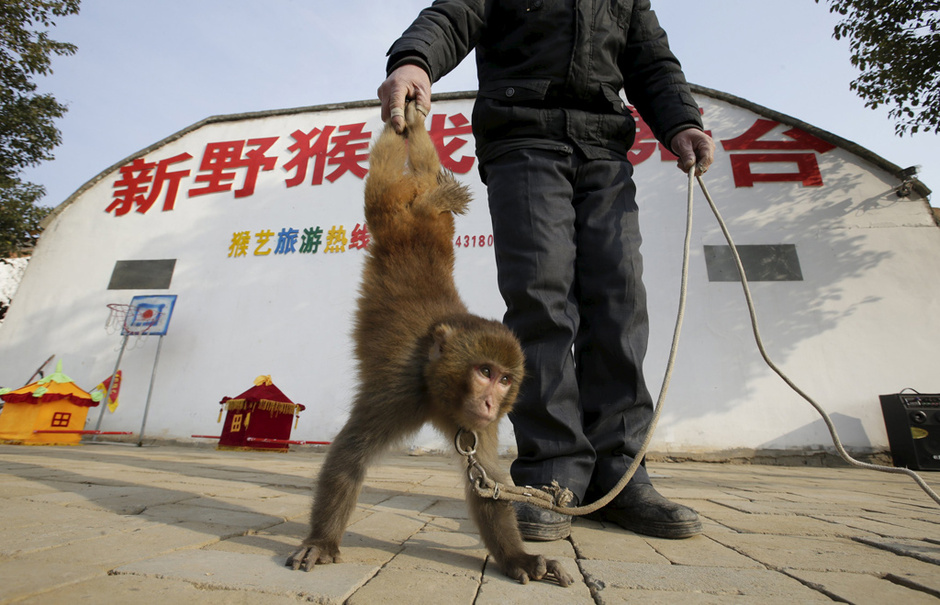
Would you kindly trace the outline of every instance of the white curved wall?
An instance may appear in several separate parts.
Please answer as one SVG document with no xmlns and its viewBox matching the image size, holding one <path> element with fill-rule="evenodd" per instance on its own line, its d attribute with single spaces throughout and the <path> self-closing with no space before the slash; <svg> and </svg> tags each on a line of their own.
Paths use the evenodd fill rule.
<svg viewBox="0 0 940 605">
<path fill-rule="evenodd" d="M 160 162 L 175 158 L 168 171 L 184 171 L 173 208 L 165 211 L 166 187 L 145 213 L 106 211 L 127 187 L 116 169 L 71 200 L 43 234 L 0 332 L 0 386 L 19 387 L 51 353 L 63 359 L 65 372 L 88 391 L 111 372 L 122 337 L 105 333 L 106 303 L 127 303 L 136 294 L 175 294 L 179 296 L 158 364 L 146 436 L 180 439 L 219 434 L 218 401 L 246 390 L 258 374 L 269 374 L 286 395 L 307 406 L 292 438 L 329 441 L 342 425 L 356 380 L 348 335 L 362 252 L 347 243 L 342 251 L 325 252 L 329 230 L 342 226 L 348 239 L 362 220 L 363 160 L 342 165 L 343 153 L 365 154 L 358 132 L 377 134 L 381 126 L 376 106 L 264 114 L 203 125 L 144 154 L 155 176 Z M 865 451 L 888 448 L 877 395 L 911 387 L 923 392 L 940 392 L 933 356 L 940 341 L 940 235 L 923 200 L 896 197 L 897 178 L 845 149 L 828 147 L 781 124 L 749 142 L 746 134 L 764 118 L 750 110 L 700 94 L 706 125 L 719 143 L 716 162 L 705 178 L 738 244 L 795 244 L 803 280 L 752 283 L 762 331 L 770 354 L 794 380 L 832 412 L 848 446 Z M 674 453 L 716 453 L 737 448 L 786 449 L 825 447 L 829 439 L 813 411 L 764 366 L 751 339 L 739 283 L 708 281 L 702 247 L 725 243 L 699 193 L 695 215 L 688 307 L 675 374 L 653 450 Z M 635 146 L 652 332 L 647 368 L 651 389 L 659 390 L 676 310 L 685 210 L 685 176 L 647 139 Z M 469 214 L 457 220 L 462 245 L 457 252 L 457 283 L 470 308 L 481 315 L 500 318 L 504 308 L 497 291 L 485 191 L 478 178 L 468 126 L 471 98 L 435 102 L 429 124 L 447 147 L 445 154 L 477 198 Z M 102 430 L 139 430 L 158 339 L 150 336 L 123 356 L 124 381 L 117 413 L 104 415 Z M 108 290 L 116 260 L 177 259 L 171 285 L 167 290 Z M 191 197 L 189 191 L 211 184 L 212 171 L 201 170 L 207 148 L 234 141 L 246 144 L 231 172 L 230 189 Z M 315 136 L 333 128 L 322 157 L 322 183 L 312 184 L 316 162 L 309 163 L 304 183 L 293 186 L 296 131 Z M 322 228 L 324 241 L 316 253 L 275 253 L 278 232 L 296 228 L 298 251 L 305 229 Z M 267 145 L 273 168 L 259 171 L 252 193 L 237 197 L 251 164 L 244 152 Z M 744 187 L 740 155 L 793 153 L 792 161 L 750 163 L 750 173 L 777 174 Z M 797 155 L 805 173 L 816 162 L 822 185 L 785 180 L 798 169 Z M 411 444 L 444 450 L 450 441 L 426 429 Z M 263 231 L 273 231 L 269 255 L 254 255 Z M 232 247 L 234 235 L 248 231 L 250 244 L 242 256 Z M 99 418 L 97 408 L 89 414 L 89 427 Z"/>
</svg>

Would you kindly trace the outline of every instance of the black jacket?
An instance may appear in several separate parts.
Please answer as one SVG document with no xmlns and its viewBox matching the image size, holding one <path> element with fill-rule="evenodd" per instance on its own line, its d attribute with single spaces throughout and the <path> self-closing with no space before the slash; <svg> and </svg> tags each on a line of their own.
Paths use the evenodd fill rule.
<svg viewBox="0 0 940 605">
<path fill-rule="evenodd" d="M 389 50 L 388 73 L 403 64 L 414 63 L 426 69 L 433 83 L 450 71 L 476 47 L 479 87 L 472 120 L 478 155 L 482 163 L 514 147 L 537 147 L 571 151 L 572 144 L 591 158 L 624 157 L 634 141 L 635 123 L 618 93 L 622 90 L 656 135 L 667 147 L 676 133 L 688 127 L 701 128 L 701 118 L 680 67 L 647 0 L 438 0 L 425 9 Z"/>
</svg>

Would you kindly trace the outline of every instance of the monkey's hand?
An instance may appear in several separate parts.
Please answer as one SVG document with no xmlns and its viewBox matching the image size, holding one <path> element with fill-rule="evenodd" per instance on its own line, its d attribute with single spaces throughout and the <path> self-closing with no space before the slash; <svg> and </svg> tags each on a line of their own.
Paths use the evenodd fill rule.
<svg viewBox="0 0 940 605">
<path fill-rule="evenodd" d="M 558 561 L 544 558 L 543 556 L 524 553 L 506 560 L 502 566 L 507 575 L 523 584 L 527 584 L 529 580 L 546 580 L 553 577 L 561 587 L 566 587 L 572 584 L 574 580 L 563 568 Z"/>
<path fill-rule="evenodd" d="M 309 572 L 316 564 L 341 563 L 340 553 L 338 544 L 325 542 L 321 540 L 312 542 L 308 540 L 302 543 L 301 547 L 288 558 L 286 565 L 291 567 L 294 570 L 302 569 Z"/>
</svg>

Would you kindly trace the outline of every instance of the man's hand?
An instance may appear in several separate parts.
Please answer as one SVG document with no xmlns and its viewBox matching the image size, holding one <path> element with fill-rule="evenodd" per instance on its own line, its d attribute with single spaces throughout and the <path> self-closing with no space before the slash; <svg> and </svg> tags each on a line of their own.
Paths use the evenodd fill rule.
<svg viewBox="0 0 940 605">
<path fill-rule="evenodd" d="M 711 137 L 697 128 L 690 128 L 677 133 L 671 142 L 672 150 L 679 158 L 677 164 L 682 171 L 688 173 L 691 168 L 695 167 L 695 172 L 697 176 L 705 173 L 714 160 L 715 144 Z"/>
<path fill-rule="evenodd" d="M 418 109 L 427 115 L 431 106 L 431 84 L 429 76 L 421 67 L 411 64 L 406 64 L 395 69 L 379 87 L 377 93 L 382 105 L 381 113 L 383 121 L 390 120 L 397 133 L 401 133 L 405 129 L 404 111 L 405 101 L 411 99 L 415 100 Z"/>
</svg>

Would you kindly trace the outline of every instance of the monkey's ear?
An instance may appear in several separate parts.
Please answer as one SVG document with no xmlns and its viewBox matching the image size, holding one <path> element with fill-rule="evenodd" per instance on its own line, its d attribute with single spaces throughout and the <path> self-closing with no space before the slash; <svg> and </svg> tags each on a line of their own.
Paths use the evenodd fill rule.
<svg viewBox="0 0 940 605">
<path fill-rule="evenodd" d="M 457 329 L 447 324 L 437 324 L 432 331 L 432 341 L 429 352 L 429 359 L 432 361 L 438 361 L 443 355 L 443 351 L 446 343 Z"/>
</svg>

